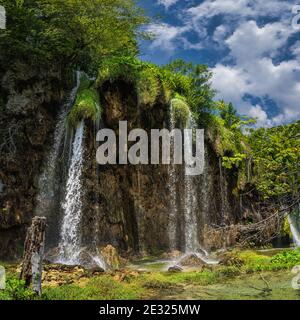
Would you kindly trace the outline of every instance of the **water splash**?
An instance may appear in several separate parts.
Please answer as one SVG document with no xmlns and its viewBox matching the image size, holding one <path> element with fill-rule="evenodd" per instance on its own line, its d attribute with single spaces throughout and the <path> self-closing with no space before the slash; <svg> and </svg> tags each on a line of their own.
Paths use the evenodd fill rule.
<svg viewBox="0 0 300 320">
<path fill-rule="evenodd" d="M 82 203 L 81 199 L 82 195 L 82 190 L 81 177 L 83 168 L 84 150 L 84 124 L 82 121 L 78 127 L 77 126 L 72 148 L 72 156 L 67 181 L 65 198 L 62 204 L 64 214 L 61 227 L 59 249 L 59 262 L 66 264 L 75 264 L 79 263 L 79 259 L 81 243 L 80 234 L 80 226 L 82 211 Z"/>
</svg>

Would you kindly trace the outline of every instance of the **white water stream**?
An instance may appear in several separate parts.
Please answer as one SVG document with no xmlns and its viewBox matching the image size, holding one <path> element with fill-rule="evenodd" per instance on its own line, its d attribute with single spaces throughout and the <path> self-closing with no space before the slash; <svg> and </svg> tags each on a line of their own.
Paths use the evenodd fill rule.
<svg viewBox="0 0 300 320">
<path fill-rule="evenodd" d="M 75 264 L 79 263 L 78 259 L 79 259 L 81 245 L 80 226 L 82 211 L 82 200 L 81 202 L 82 190 L 81 177 L 83 168 L 84 150 L 84 124 L 82 121 L 77 128 L 76 131 L 72 147 L 72 154 L 66 187 L 66 193 L 65 198 L 62 204 L 63 212 L 63 217 L 60 234 L 59 253 L 59 262 L 66 264 Z"/>
</svg>

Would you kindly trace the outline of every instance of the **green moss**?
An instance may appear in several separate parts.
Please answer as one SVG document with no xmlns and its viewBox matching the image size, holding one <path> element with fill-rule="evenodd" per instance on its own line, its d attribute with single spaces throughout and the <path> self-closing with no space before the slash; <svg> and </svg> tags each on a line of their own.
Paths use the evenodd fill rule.
<svg viewBox="0 0 300 320">
<path fill-rule="evenodd" d="M 284 218 L 283 222 L 282 231 L 282 235 L 285 236 L 289 236 L 291 240 L 293 237 L 290 226 L 288 219 L 288 218 L 287 214 Z"/>
<path fill-rule="evenodd" d="M 151 68 L 146 68 L 143 70 L 141 70 L 138 76 L 136 85 L 137 87 L 138 100 L 140 104 L 153 106 L 152 105 L 156 102 L 156 100 L 160 91 L 160 85 L 159 80 L 155 72 L 156 71 Z"/>
<path fill-rule="evenodd" d="M 81 83 L 77 95 L 75 103 L 72 109 L 69 114 L 68 118 L 68 122 L 72 127 L 76 127 L 79 122 L 86 119 L 90 119 L 95 122 L 101 115 L 100 102 L 99 95 L 97 91 L 91 84 L 87 77 L 85 75 L 81 77 Z"/>
<path fill-rule="evenodd" d="M 185 128 L 187 125 L 190 115 L 190 110 L 188 105 L 184 97 L 181 96 L 177 94 L 176 93 L 175 98 L 174 97 L 171 101 L 172 105 L 172 109 L 174 116 L 174 118 L 176 125 L 182 128 Z"/>
<path fill-rule="evenodd" d="M 99 69 L 97 80 L 97 86 L 101 87 L 106 81 L 113 82 L 117 80 L 121 80 L 133 83 L 135 87 L 138 98 L 140 104 L 151 106 L 156 102 L 158 97 L 164 98 L 164 102 L 169 102 L 172 96 L 177 92 L 182 95 L 187 96 L 191 89 L 192 82 L 190 78 L 179 73 L 175 73 L 163 68 L 157 66 L 151 63 L 143 62 L 131 56 L 124 56 L 122 57 L 114 57 L 103 61 Z"/>
<path fill-rule="evenodd" d="M 119 282 L 115 280 L 110 276 L 102 276 L 93 278 L 86 284 L 84 288 L 74 285 L 65 285 L 60 287 L 54 288 L 45 288 L 43 295 L 43 299 L 48 300 L 128 300 L 137 299 L 141 297 L 142 289 L 138 287 L 134 284 L 129 284 L 125 282 Z"/>
</svg>

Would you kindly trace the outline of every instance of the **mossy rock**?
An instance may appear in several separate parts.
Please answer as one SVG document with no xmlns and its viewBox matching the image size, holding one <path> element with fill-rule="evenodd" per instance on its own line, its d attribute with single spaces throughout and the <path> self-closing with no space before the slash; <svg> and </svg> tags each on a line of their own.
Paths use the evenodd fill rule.
<svg viewBox="0 0 300 320">
<path fill-rule="evenodd" d="M 100 118 L 101 114 L 100 102 L 99 95 L 97 91 L 91 84 L 91 83 L 85 75 L 81 77 L 81 83 L 77 95 L 75 103 L 69 114 L 68 118 L 68 122 L 72 127 L 76 127 L 81 120 L 90 119 L 94 121 Z"/>
<path fill-rule="evenodd" d="M 290 239 L 293 239 L 293 237 L 290 226 L 287 214 L 284 218 L 282 228 L 282 235 L 285 236 L 289 236 Z"/>
<path fill-rule="evenodd" d="M 176 97 L 171 100 L 172 110 L 176 126 L 178 126 L 182 128 L 184 128 L 187 126 L 189 118 L 190 118 L 190 110 L 188 105 L 184 99 L 185 98 L 180 97 L 177 95 Z"/>
<path fill-rule="evenodd" d="M 155 103 L 157 98 L 160 91 L 160 84 L 158 79 L 156 75 L 153 71 L 152 69 L 148 68 L 143 70 L 139 73 L 139 75 L 137 81 L 137 91 L 139 103 L 142 105 L 147 105 L 151 106 Z"/>
</svg>

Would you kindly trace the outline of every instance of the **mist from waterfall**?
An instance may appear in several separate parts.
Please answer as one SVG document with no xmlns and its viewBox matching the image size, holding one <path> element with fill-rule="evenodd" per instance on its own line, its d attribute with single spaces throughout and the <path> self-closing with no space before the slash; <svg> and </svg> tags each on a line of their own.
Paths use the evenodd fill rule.
<svg viewBox="0 0 300 320">
<path fill-rule="evenodd" d="M 80 229 L 80 225 L 82 213 L 82 203 L 81 199 L 82 195 L 82 186 L 81 179 L 83 167 L 84 153 L 84 124 L 82 121 L 77 128 L 76 131 L 72 147 L 72 154 L 66 187 L 66 193 L 65 198 L 62 204 L 63 214 L 63 218 L 61 226 L 59 248 L 59 262 L 65 264 L 75 264 L 79 263 L 79 259 L 81 244 Z"/>
</svg>

